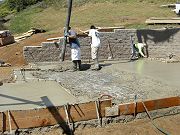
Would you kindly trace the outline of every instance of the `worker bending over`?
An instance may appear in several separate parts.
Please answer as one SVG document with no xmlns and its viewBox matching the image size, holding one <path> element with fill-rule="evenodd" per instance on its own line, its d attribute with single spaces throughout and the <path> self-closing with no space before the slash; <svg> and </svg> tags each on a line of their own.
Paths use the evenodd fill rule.
<svg viewBox="0 0 180 135">
<path fill-rule="evenodd" d="M 143 43 L 135 43 L 134 45 L 133 43 L 132 51 L 132 55 L 131 59 L 142 57 L 146 57 L 144 53 L 143 54 L 144 50 L 144 49 L 147 45 Z"/>
</svg>

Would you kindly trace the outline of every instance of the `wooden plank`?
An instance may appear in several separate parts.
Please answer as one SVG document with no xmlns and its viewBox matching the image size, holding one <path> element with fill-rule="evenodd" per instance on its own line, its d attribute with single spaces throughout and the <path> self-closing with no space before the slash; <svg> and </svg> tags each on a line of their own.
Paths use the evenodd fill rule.
<svg viewBox="0 0 180 135">
<path fill-rule="evenodd" d="M 16 129 L 21 128 L 21 129 L 25 128 L 42 127 L 52 125 L 56 125 L 54 124 L 60 123 L 60 125 L 64 125 L 67 126 L 66 121 L 66 116 L 63 105 L 58 107 L 50 107 L 42 109 L 27 110 L 11 111 L 10 112 L 11 119 L 12 129 Z M 69 105 L 68 110 L 69 115 L 70 119 L 70 122 L 84 121 L 94 119 L 98 118 L 97 117 L 95 102 L 93 100 L 92 102 L 86 103 L 77 104 L 73 105 Z M 149 111 L 158 109 L 171 107 L 180 105 L 180 97 L 172 97 L 168 98 L 154 100 L 144 101 L 144 103 Z M 134 112 L 138 113 L 145 112 L 142 102 L 137 102 L 136 112 L 135 110 L 134 103 L 120 104 L 119 107 L 119 115 L 126 115 L 133 114 Z M 108 107 L 112 107 L 112 100 L 110 99 L 105 99 L 107 100 L 103 100 L 99 101 L 100 105 L 99 109 L 100 117 L 105 117 L 105 108 Z M 0 114 L 4 117 L 0 117 L 0 118 L 1 124 L 0 122 L 1 131 L 8 130 L 9 130 L 9 126 L 8 117 L 7 111 Z"/>
<path fill-rule="evenodd" d="M 47 41 L 51 41 L 56 40 L 64 39 L 64 37 L 56 37 L 54 38 L 48 38 Z"/>
<path fill-rule="evenodd" d="M 144 22 L 147 24 L 180 24 L 180 18 L 172 18 L 170 19 L 166 18 L 168 19 L 164 18 L 154 18 L 152 19 L 148 19 Z"/>
<path fill-rule="evenodd" d="M 148 19 L 153 20 L 180 20 L 180 18 L 178 17 L 171 18 L 163 17 L 160 18 L 156 17 L 152 17 Z"/>
<path fill-rule="evenodd" d="M 169 97 L 171 98 L 166 98 L 162 99 L 152 100 L 146 101 L 144 102 L 149 112 L 150 111 L 158 109 L 166 108 L 175 106 L 179 106 L 180 104 L 180 97 Z M 134 103 L 130 103 L 124 104 L 119 105 L 120 116 L 121 115 L 126 115 L 133 114 L 134 112 L 138 113 L 145 112 L 145 110 L 143 106 L 142 102 L 137 102 L 137 106 L 135 111 Z"/>
<path fill-rule="evenodd" d="M 10 111 L 12 129 L 16 129 L 21 128 L 21 129 L 26 128 L 40 127 L 54 125 L 59 123 L 66 124 L 66 116 L 63 105 L 59 107 L 51 107 L 43 109 L 29 110 L 14 111 Z M 70 115 L 70 118 L 71 122 L 82 121 L 94 119 L 98 118 L 97 117 L 95 107 L 95 102 L 92 101 L 92 102 L 80 104 L 73 105 L 69 105 L 68 111 Z M 102 116 L 103 118 L 105 115 L 105 107 L 110 107 L 112 102 L 111 100 L 107 100 L 103 101 L 100 101 L 100 113 Z M 1 128 L 2 126 L 4 130 L 9 130 L 9 127 L 8 116 L 7 112 L 4 112 L 4 114 L 6 118 L 3 123 L 0 124 Z M 2 117 L 1 116 L 0 121 L 2 121 Z M 2 131 L 2 128 L 0 130 Z"/>
<path fill-rule="evenodd" d="M 97 117 L 95 102 L 90 102 L 88 106 L 85 104 L 75 105 L 71 106 L 70 110 L 71 122 L 74 121 L 72 122 L 82 121 L 94 119 L 98 118 Z M 103 117 L 105 116 L 105 107 L 111 107 L 112 105 L 112 101 L 110 100 L 103 100 L 105 101 L 100 101 L 100 109 L 99 107 L 100 112 L 100 116 Z"/>
<path fill-rule="evenodd" d="M 162 5 L 159 7 L 166 7 L 171 8 L 175 8 L 176 4 L 165 4 L 167 5 Z"/>
</svg>

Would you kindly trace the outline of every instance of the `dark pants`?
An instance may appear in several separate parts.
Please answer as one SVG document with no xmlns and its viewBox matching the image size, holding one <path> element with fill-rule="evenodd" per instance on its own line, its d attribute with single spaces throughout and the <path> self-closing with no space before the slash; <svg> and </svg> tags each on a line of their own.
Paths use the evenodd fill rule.
<svg viewBox="0 0 180 135">
<path fill-rule="evenodd" d="M 74 60 L 72 61 L 73 63 L 73 70 L 81 70 L 81 60 Z"/>
</svg>

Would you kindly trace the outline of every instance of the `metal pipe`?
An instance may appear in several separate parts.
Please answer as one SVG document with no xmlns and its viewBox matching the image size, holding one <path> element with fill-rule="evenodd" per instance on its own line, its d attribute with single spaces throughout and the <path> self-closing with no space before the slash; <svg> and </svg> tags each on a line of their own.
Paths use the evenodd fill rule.
<svg viewBox="0 0 180 135">
<path fill-rule="evenodd" d="M 61 61 L 64 61 L 65 57 L 66 46 L 67 44 L 67 39 L 69 28 L 71 15 L 72 5 L 72 0 L 68 0 L 68 12 L 67 16 L 66 21 L 64 32 L 64 39 L 62 48 L 61 52 L 61 56 L 59 57 L 61 57 Z"/>
</svg>

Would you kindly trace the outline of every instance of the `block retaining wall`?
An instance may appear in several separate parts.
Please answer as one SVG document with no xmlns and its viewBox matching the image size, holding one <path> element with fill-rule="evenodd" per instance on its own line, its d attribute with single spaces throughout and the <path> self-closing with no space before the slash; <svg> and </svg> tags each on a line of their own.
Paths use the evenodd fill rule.
<svg viewBox="0 0 180 135">
<path fill-rule="evenodd" d="M 100 59 L 107 59 L 111 56 L 110 47 L 113 55 L 114 60 L 115 59 L 126 59 L 130 58 L 131 54 L 130 35 L 132 35 L 135 40 L 139 42 L 146 42 L 148 46 L 146 54 L 153 58 L 164 58 L 168 57 L 169 54 L 174 54 L 178 56 L 180 56 L 180 28 L 175 28 L 177 29 L 163 29 L 155 30 L 145 29 L 141 30 L 131 29 L 122 29 L 116 30 L 113 32 L 104 32 L 100 33 L 101 39 L 101 47 L 99 53 Z M 45 42 L 40 46 L 28 46 L 24 47 L 24 56 L 26 61 L 28 62 L 32 62 L 59 61 L 60 59 L 60 55 L 62 43 L 62 41 L 61 41 L 57 44 L 52 43 L 54 42 Z M 88 37 L 79 37 L 79 39 L 81 46 L 82 55 L 82 59 L 89 59 L 90 57 L 90 38 Z M 71 48 L 67 47 L 65 59 L 71 60 L 70 59 L 70 49 Z"/>
</svg>

